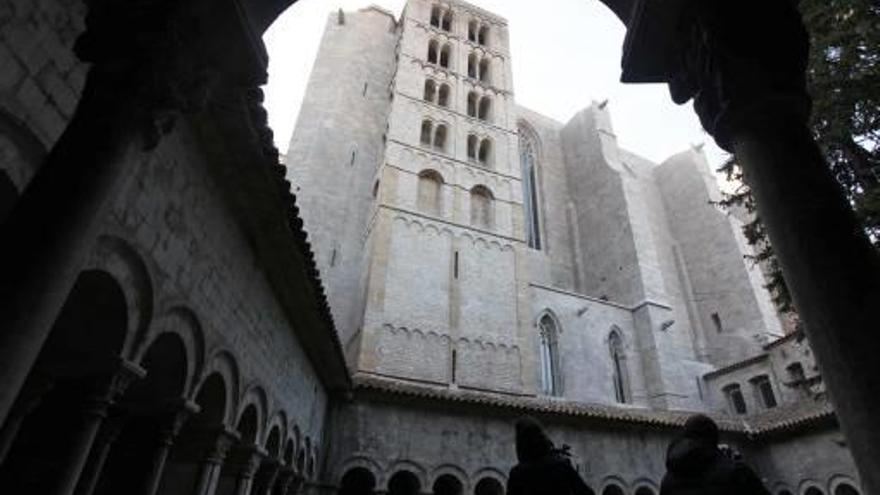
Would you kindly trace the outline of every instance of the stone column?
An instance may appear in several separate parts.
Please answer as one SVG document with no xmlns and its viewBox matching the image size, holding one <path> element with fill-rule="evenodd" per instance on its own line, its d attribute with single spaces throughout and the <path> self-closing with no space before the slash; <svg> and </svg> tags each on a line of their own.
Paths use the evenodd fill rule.
<svg viewBox="0 0 880 495">
<path fill-rule="evenodd" d="M 125 390 L 132 380 L 145 376 L 145 371 L 132 363 L 122 361 L 118 370 L 110 376 L 99 381 L 91 392 L 87 395 L 78 427 L 66 447 L 64 455 L 64 467 L 51 491 L 51 495 L 72 495 L 88 458 L 98 432 L 104 419 L 107 415 L 108 409 Z"/>
<path fill-rule="evenodd" d="M 0 466 L 2 466 L 7 454 L 12 447 L 22 425 L 27 416 L 37 408 L 45 396 L 54 386 L 54 382 L 47 377 L 34 373 L 28 379 L 5 422 L 0 430 Z"/>
<path fill-rule="evenodd" d="M 199 411 L 199 406 L 193 402 L 182 398 L 178 403 L 172 405 L 167 412 L 163 414 L 159 421 L 155 447 L 150 459 L 149 473 L 145 478 L 142 485 L 136 488 L 136 493 L 144 495 L 155 495 L 159 486 L 168 454 L 182 426 L 191 416 Z"/>
<path fill-rule="evenodd" d="M 239 437 L 236 431 L 229 430 L 224 428 L 215 434 L 205 455 L 202 461 L 194 495 L 213 495 L 216 490 L 222 467 L 227 456 L 230 450 Z"/>
<path fill-rule="evenodd" d="M 786 0 L 724 0 L 711 2 L 696 2 L 682 13 L 675 55 L 677 66 L 668 80 L 674 101 L 681 104 L 693 98 L 695 108 L 703 124 L 722 148 L 734 152 L 754 197 L 759 217 L 763 222 L 835 406 L 836 413 L 853 454 L 866 493 L 880 493 L 880 375 L 877 370 L 880 342 L 875 308 L 880 298 L 880 258 L 866 237 L 807 127 L 811 103 L 806 91 L 806 74 L 809 39 L 794 3 Z"/>
<path fill-rule="evenodd" d="M 75 495 L 91 495 L 96 487 L 111 449 L 123 428 L 127 418 L 124 416 L 120 415 L 112 418 L 105 421 L 96 439 L 75 491 Z"/>
</svg>

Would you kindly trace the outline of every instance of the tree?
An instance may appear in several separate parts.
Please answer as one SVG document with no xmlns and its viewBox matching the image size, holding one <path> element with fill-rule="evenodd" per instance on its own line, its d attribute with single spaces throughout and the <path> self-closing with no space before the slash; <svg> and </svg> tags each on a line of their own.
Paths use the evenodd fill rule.
<svg viewBox="0 0 880 495">
<path fill-rule="evenodd" d="M 814 106 L 810 126 L 836 179 L 840 184 L 872 241 L 880 248 L 880 4 L 875 0 L 801 0 L 799 6 L 812 39 L 808 73 L 808 83 Z M 786 313 L 793 310 L 791 298 L 760 218 L 755 216 L 742 230 L 757 254 L 748 258 L 760 264 L 768 278 L 767 285 L 779 310 Z M 755 210 L 754 199 L 742 179 L 742 172 L 731 157 L 721 168 L 731 181 L 740 185 L 733 193 L 727 194 L 720 204 L 728 209 L 742 208 L 754 215 Z"/>
</svg>

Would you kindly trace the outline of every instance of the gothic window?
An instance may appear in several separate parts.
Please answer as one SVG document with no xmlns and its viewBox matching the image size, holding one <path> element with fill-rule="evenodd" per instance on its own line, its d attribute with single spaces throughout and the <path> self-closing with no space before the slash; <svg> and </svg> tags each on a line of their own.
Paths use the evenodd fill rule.
<svg viewBox="0 0 880 495">
<path fill-rule="evenodd" d="M 540 353 L 541 381 L 542 391 L 545 395 L 556 396 L 561 395 L 561 378 L 559 375 L 558 335 L 559 331 L 556 321 L 550 314 L 546 314 L 539 319 L 540 342 Z"/>
<path fill-rule="evenodd" d="M 479 113 L 478 115 L 479 119 L 487 121 L 491 118 L 491 113 L 492 101 L 490 97 L 486 96 L 480 99 L 479 108 Z"/>
<path fill-rule="evenodd" d="M 441 67 L 449 68 L 451 52 L 451 48 L 449 44 L 445 44 L 442 48 L 440 55 L 439 63 Z"/>
<path fill-rule="evenodd" d="M 443 182 L 442 178 L 436 171 L 430 170 L 425 170 L 419 174 L 418 181 L 417 196 L 417 208 L 421 211 L 428 214 L 437 216 L 441 213 L 442 186 Z"/>
<path fill-rule="evenodd" d="M 615 329 L 609 336 L 609 349 L 612 365 L 614 391 L 617 402 L 622 403 L 628 403 L 630 399 L 628 387 L 628 372 L 622 339 L 619 333 Z"/>
<path fill-rule="evenodd" d="M 471 224 L 485 229 L 491 229 L 493 224 L 493 196 L 490 190 L 484 186 L 478 185 L 473 188 L 470 193 L 471 211 Z"/>
<path fill-rule="evenodd" d="M 453 15 L 451 11 L 447 11 L 442 19 L 442 24 L 441 29 L 448 32 L 451 31 L 451 28 L 453 20 Z"/>
<path fill-rule="evenodd" d="M 488 45 L 489 28 L 486 26 L 482 26 L 479 31 L 477 42 L 481 45 Z"/>
<path fill-rule="evenodd" d="M 478 98 L 476 92 L 471 92 L 468 94 L 467 109 L 467 113 L 469 117 L 477 117 L 477 102 Z"/>
<path fill-rule="evenodd" d="M 448 107 L 449 103 L 450 93 L 450 86 L 446 84 L 442 84 L 439 89 L 438 94 L 437 104 L 443 107 Z"/>
<path fill-rule="evenodd" d="M 447 127 L 444 125 L 438 125 L 435 131 L 434 140 L 433 144 L 435 149 L 442 151 L 445 151 L 446 147 L 447 137 Z"/>
<path fill-rule="evenodd" d="M 492 154 L 492 144 L 491 140 L 487 138 L 481 141 L 478 153 L 478 161 L 483 165 L 487 165 L 491 164 Z"/>
<path fill-rule="evenodd" d="M 478 144 L 479 140 L 477 136 L 473 135 L 469 135 L 467 142 L 467 156 L 469 160 L 476 160 L 477 156 L 477 152 Z"/>
<path fill-rule="evenodd" d="M 441 21 L 441 10 L 439 6 L 434 6 L 431 11 L 430 24 L 435 27 L 440 27 Z"/>
<path fill-rule="evenodd" d="M 739 384 L 730 384 L 722 389 L 727 400 L 730 410 L 737 415 L 743 415 L 747 413 L 747 407 Z"/>
<path fill-rule="evenodd" d="M 430 40 L 428 47 L 427 62 L 434 64 L 438 63 L 438 57 L 439 45 L 436 40 Z"/>
<path fill-rule="evenodd" d="M 430 79 L 425 82 L 424 90 L 424 94 L 423 99 L 428 102 L 434 102 L 436 90 L 436 85 L 434 81 Z"/>
<path fill-rule="evenodd" d="M 468 40 L 472 42 L 477 42 L 478 25 L 477 21 L 473 20 L 468 23 Z"/>
<path fill-rule="evenodd" d="M 486 83 L 490 83 L 491 81 L 490 66 L 490 62 L 487 58 L 480 61 L 479 68 L 479 80 Z"/>
<path fill-rule="evenodd" d="M 750 380 L 758 403 L 762 404 L 764 408 L 769 409 L 773 408 L 777 406 L 777 402 L 770 379 L 767 375 L 761 375 Z"/>
<path fill-rule="evenodd" d="M 423 120 L 421 128 L 421 135 L 420 140 L 421 144 L 429 146 L 432 144 L 433 123 L 429 120 Z"/>
<path fill-rule="evenodd" d="M 471 53 L 468 58 L 468 77 L 476 79 L 477 77 L 477 69 L 478 63 L 476 54 Z"/>
<path fill-rule="evenodd" d="M 542 242 L 540 232 L 537 187 L 536 156 L 534 143 L 528 138 L 524 130 L 520 128 L 520 139 L 519 143 L 523 190 L 523 204 L 524 208 L 526 237 L 529 247 L 540 250 Z"/>
</svg>

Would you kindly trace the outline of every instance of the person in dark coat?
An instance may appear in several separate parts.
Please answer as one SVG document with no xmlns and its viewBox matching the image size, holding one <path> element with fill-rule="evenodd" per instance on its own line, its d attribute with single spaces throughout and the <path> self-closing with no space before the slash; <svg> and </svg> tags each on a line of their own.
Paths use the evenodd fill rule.
<svg viewBox="0 0 880 495">
<path fill-rule="evenodd" d="M 556 448 L 537 421 L 531 418 L 522 418 L 516 422 L 516 452 L 519 463 L 510 470 L 507 486 L 507 495 L 594 495 L 593 491 L 586 485 L 572 465 L 566 450 Z"/>
<path fill-rule="evenodd" d="M 719 431 L 715 422 L 709 417 L 702 415 L 695 415 L 686 422 L 683 432 L 671 442 L 668 448 L 666 462 L 667 471 L 661 485 L 660 495 L 770 495 L 758 476 L 750 467 L 740 460 L 735 460 L 718 448 Z"/>
</svg>

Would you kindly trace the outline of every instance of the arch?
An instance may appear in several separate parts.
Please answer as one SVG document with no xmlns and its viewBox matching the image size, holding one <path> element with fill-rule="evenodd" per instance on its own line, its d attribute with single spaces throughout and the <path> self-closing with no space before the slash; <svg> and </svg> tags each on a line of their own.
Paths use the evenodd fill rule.
<svg viewBox="0 0 880 495">
<path fill-rule="evenodd" d="M 259 436 L 259 428 L 260 420 L 256 404 L 250 403 L 245 406 L 236 423 L 235 429 L 239 433 L 241 444 L 248 446 L 255 445 Z"/>
<path fill-rule="evenodd" d="M 165 335 L 172 334 L 180 339 L 186 354 L 187 370 L 185 385 L 185 389 L 188 395 L 193 390 L 195 379 L 200 373 L 204 366 L 204 333 L 194 313 L 186 307 L 174 307 L 154 322 L 144 339 L 143 345 L 135 349 L 134 358 L 136 362 L 141 362 L 149 349 L 157 339 Z"/>
<path fill-rule="evenodd" d="M 626 495 L 623 487 L 615 482 L 611 482 L 606 484 L 601 493 L 603 495 Z"/>
<path fill-rule="evenodd" d="M 483 467 L 474 472 L 470 478 L 474 480 L 479 480 L 483 478 L 490 478 L 494 479 L 499 482 L 502 487 L 506 485 L 507 479 L 506 474 L 500 470 L 494 467 Z"/>
<path fill-rule="evenodd" d="M 430 23 L 431 25 L 439 28 L 441 24 L 441 19 L 442 11 L 439 6 L 436 5 L 431 8 Z"/>
<path fill-rule="evenodd" d="M 237 362 L 234 357 L 230 352 L 223 350 L 216 350 L 209 359 L 205 372 L 205 377 L 194 388 L 194 390 L 200 389 L 209 375 L 215 373 L 219 374 L 222 378 L 221 382 L 225 389 L 225 395 L 227 399 L 222 422 L 229 425 L 235 423 L 235 415 L 238 409 L 238 401 L 240 386 L 240 376 Z"/>
<path fill-rule="evenodd" d="M 285 445 L 282 457 L 282 461 L 284 466 L 291 467 L 295 467 L 295 452 L 296 452 L 294 439 L 288 438 Z"/>
<path fill-rule="evenodd" d="M 834 495 L 861 495 L 861 491 L 858 487 L 858 483 L 848 477 L 841 475 L 837 475 L 832 477 L 829 483 L 829 494 Z"/>
<path fill-rule="evenodd" d="M 743 395 L 739 383 L 730 383 L 722 388 L 722 391 L 726 398 L 730 412 L 736 415 L 743 415 L 747 413 L 747 406 Z"/>
<path fill-rule="evenodd" d="M 475 79 L 478 77 L 478 66 L 477 55 L 474 53 L 470 53 L 468 59 L 468 68 L 467 73 L 468 77 Z"/>
<path fill-rule="evenodd" d="M 613 386 L 617 402 L 622 403 L 626 403 L 630 402 L 630 393 L 629 374 L 626 355 L 624 348 L 624 343 L 619 328 L 613 326 L 608 337 L 609 354 L 612 367 L 612 374 Z"/>
<path fill-rule="evenodd" d="M 467 156 L 469 160 L 476 160 L 479 144 L 479 139 L 476 135 L 470 134 L 467 139 Z"/>
<path fill-rule="evenodd" d="M 475 19 L 468 22 L 468 40 L 472 42 L 476 42 L 477 40 L 478 27 L 478 23 Z"/>
<path fill-rule="evenodd" d="M 525 220 L 526 239 L 529 247 L 540 250 L 542 245 L 541 224 L 541 210 L 539 198 L 538 175 L 537 169 L 538 163 L 537 134 L 522 121 L 518 127 L 520 160 L 523 191 L 523 204 Z"/>
<path fill-rule="evenodd" d="M 258 385 L 251 385 L 246 391 L 241 402 L 240 410 L 236 424 L 241 425 L 242 419 L 247 411 L 251 410 L 251 406 L 253 406 L 252 414 L 255 415 L 247 421 L 254 421 L 254 425 L 246 424 L 249 428 L 253 427 L 253 435 L 245 444 L 255 444 L 263 437 L 266 426 L 268 403 L 267 395 L 264 389 Z M 244 433 L 241 440 L 245 440 Z M 248 430 L 249 435 L 252 432 Z"/>
<path fill-rule="evenodd" d="M 215 426 L 220 425 L 225 423 L 228 417 L 227 413 L 230 409 L 231 398 L 228 394 L 228 385 L 223 375 L 219 372 L 213 372 L 203 381 L 196 394 L 195 401 L 199 406 L 200 410 L 194 421 L 200 424 Z"/>
<path fill-rule="evenodd" d="M 488 229 L 492 229 L 494 220 L 493 209 L 493 201 L 494 197 L 491 191 L 486 186 L 478 185 L 471 188 L 470 194 L 471 224 L 477 226 Z"/>
<path fill-rule="evenodd" d="M 477 117 L 478 113 L 477 106 L 478 108 L 478 96 L 476 92 L 472 91 L 468 93 L 467 104 L 467 115 L 470 117 Z"/>
<path fill-rule="evenodd" d="M 485 476 L 479 479 L 474 488 L 474 495 L 504 495 L 504 484 L 494 477 Z"/>
<path fill-rule="evenodd" d="M 477 39 L 478 44 L 486 46 L 489 41 L 489 27 L 484 25 L 480 27 L 478 34 Z"/>
<path fill-rule="evenodd" d="M 450 99 L 451 89 L 449 85 L 444 83 L 440 85 L 438 93 L 437 104 L 443 107 L 448 107 Z"/>
<path fill-rule="evenodd" d="M 444 68 L 450 68 L 451 53 L 452 49 L 450 44 L 447 43 L 443 45 L 440 51 L 439 61 L 439 65 Z"/>
<path fill-rule="evenodd" d="M 430 40 L 428 46 L 427 59 L 428 63 L 437 64 L 439 59 L 439 45 L 438 41 L 434 40 Z"/>
<path fill-rule="evenodd" d="M 432 488 L 433 495 L 464 495 L 464 486 L 461 480 L 456 476 L 450 473 L 446 473 L 438 476 L 434 481 Z"/>
<path fill-rule="evenodd" d="M 286 439 L 288 438 L 287 421 L 287 416 L 284 410 L 277 410 L 271 417 L 268 423 L 267 430 L 271 435 L 272 428 L 278 428 L 279 434 L 279 444 L 278 448 L 279 454 L 275 457 L 280 458 L 283 452 L 282 451 L 286 444 Z"/>
<path fill-rule="evenodd" d="M 333 479 L 337 485 L 342 484 L 342 478 L 346 472 L 356 468 L 364 469 L 370 472 L 376 481 L 376 486 L 382 486 L 383 481 L 381 477 L 382 469 L 380 465 L 373 459 L 369 457 L 361 455 L 356 455 L 349 458 L 337 466 Z"/>
<path fill-rule="evenodd" d="M 427 119 L 423 120 L 421 125 L 420 142 L 423 145 L 429 146 L 432 144 L 433 134 L 433 122 Z"/>
<path fill-rule="evenodd" d="M 492 103 L 492 99 L 488 96 L 484 96 L 480 99 L 479 106 L 478 118 L 482 120 L 487 121 L 491 120 Z"/>
<path fill-rule="evenodd" d="M 491 84 L 492 80 L 491 67 L 491 61 L 487 58 L 483 58 L 479 64 L 479 80 L 482 82 Z"/>
<path fill-rule="evenodd" d="M 271 459 L 279 459 L 281 456 L 281 449 L 282 435 L 280 427 L 276 424 L 271 426 L 268 433 L 264 447 L 266 451 Z"/>
<path fill-rule="evenodd" d="M 637 487 L 633 495 L 656 495 L 657 491 L 653 487 L 646 485 L 642 485 Z"/>
<path fill-rule="evenodd" d="M 436 83 L 431 79 L 426 79 L 424 86 L 423 99 L 428 102 L 434 102 L 436 93 Z"/>
<path fill-rule="evenodd" d="M 418 177 L 417 198 L 417 208 L 423 212 L 434 215 L 439 215 L 442 211 L 442 194 L 443 178 L 437 171 L 430 169 L 426 169 L 419 173 Z"/>
<path fill-rule="evenodd" d="M 387 486 L 388 495 L 419 495 L 422 484 L 418 476 L 411 471 L 407 470 L 398 470 L 389 478 Z"/>
<path fill-rule="evenodd" d="M 540 372 L 542 391 L 545 395 L 556 396 L 561 395 L 562 387 L 560 363 L 560 358 L 558 348 L 558 337 L 561 331 L 561 327 L 558 322 L 557 318 L 550 311 L 545 311 L 539 316 L 537 325 L 539 330 L 540 348 Z"/>
<path fill-rule="evenodd" d="M 352 467 L 344 473 L 339 483 L 339 495 L 373 495 L 377 482 L 375 474 L 365 467 Z"/>
<path fill-rule="evenodd" d="M 446 151 L 448 132 L 446 125 L 440 124 L 436 126 L 434 137 L 434 141 L 433 144 L 435 149 L 442 151 Z"/>
<path fill-rule="evenodd" d="M 488 138 L 484 138 L 480 143 L 478 154 L 477 158 L 480 163 L 487 166 L 492 164 L 493 156 L 493 150 L 492 141 Z"/>
<path fill-rule="evenodd" d="M 468 490 L 468 480 L 469 478 L 466 471 L 457 465 L 451 464 L 442 464 L 435 468 L 432 473 L 432 478 L 435 484 L 440 477 L 447 475 L 454 477 L 462 483 L 462 491 L 465 492 Z"/>
<path fill-rule="evenodd" d="M 441 24 L 441 29 L 448 32 L 451 31 L 451 27 L 453 22 L 454 17 L 451 10 L 447 10 L 443 16 Z"/>
</svg>

